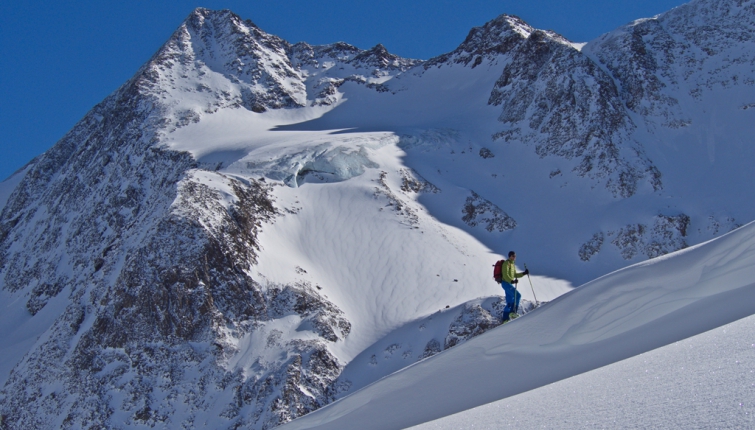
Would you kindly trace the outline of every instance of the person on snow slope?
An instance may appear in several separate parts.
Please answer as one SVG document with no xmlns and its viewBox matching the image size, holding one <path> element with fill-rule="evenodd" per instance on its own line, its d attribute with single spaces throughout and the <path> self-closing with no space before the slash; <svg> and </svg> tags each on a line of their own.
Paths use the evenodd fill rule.
<svg viewBox="0 0 755 430">
<path fill-rule="evenodd" d="M 528 270 L 521 272 L 516 272 L 515 259 L 516 261 L 516 254 L 513 250 L 508 253 L 508 259 L 503 262 L 501 270 L 501 286 L 505 293 L 505 297 L 506 305 L 503 312 L 503 322 L 509 321 L 512 311 L 515 315 L 519 305 L 521 294 L 517 291 L 514 285 L 518 283 L 518 279 L 529 274 Z"/>
</svg>

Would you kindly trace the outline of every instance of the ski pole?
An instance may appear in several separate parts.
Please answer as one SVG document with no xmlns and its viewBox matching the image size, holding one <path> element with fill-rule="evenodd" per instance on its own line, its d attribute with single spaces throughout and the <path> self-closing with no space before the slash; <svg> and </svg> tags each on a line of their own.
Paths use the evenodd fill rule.
<svg viewBox="0 0 755 430">
<path fill-rule="evenodd" d="M 513 311 L 517 316 L 519 315 L 518 312 L 519 303 L 517 302 L 518 286 L 518 281 L 519 280 L 515 279 L 516 282 L 513 285 L 515 286 L 514 301 L 514 307 Z"/>
<path fill-rule="evenodd" d="M 536 302 L 536 306 L 539 306 L 539 303 L 537 299 L 534 291 L 534 287 L 532 285 L 531 278 L 529 274 L 529 273 L 527 274 L 529 282 L 530 283 L 533 294 L 534 299 L 535 297 Z M 526 271 L 528 271 L 526 264 L 524 266 Z"/>
</svg>

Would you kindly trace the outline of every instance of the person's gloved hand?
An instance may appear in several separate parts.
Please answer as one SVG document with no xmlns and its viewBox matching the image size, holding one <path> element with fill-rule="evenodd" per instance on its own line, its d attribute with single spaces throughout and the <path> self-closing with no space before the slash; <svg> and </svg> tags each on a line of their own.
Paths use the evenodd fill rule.
<svg viewBox="0 0 755 430">
<path fill-rule="evenodd" d="M 514 279 L 512 282 L 512 286 L 513 285 L 519 284 L 517 283 L 519 282 L 518 279 Z"/>
<path fill-rule="evenodd" d="M 524 275 L 529 275 L 529 271 L 527 268 L 524 272 Z"/>
</svg>

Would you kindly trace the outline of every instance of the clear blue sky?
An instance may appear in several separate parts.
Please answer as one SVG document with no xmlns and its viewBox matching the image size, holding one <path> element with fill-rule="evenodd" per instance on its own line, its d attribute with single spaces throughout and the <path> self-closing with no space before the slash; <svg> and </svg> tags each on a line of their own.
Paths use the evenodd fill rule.
<svg viewBox="0 0 755 430">
<path fill-rule="evenodd" d="M 134 74 L 170 36 L 194 8 L 200 6 L 212 9 L 230 9 L 245 19 L 250 19 L 261 28 L 293 43 L 303 41 L 313 44 L 326 44 L 342 40 L 365 50 L 381 42 L 390 52 L 406 57 L 426 59 L 451 51 L 462 42 L 472 27 L 479 26 L 503 13 L 517 15 L 534 27 L 553 30 L 576 42 L 588 41 L 634 19 L 652 16 L 687 2 L 683 0 L 416 0 L 206 0 L 132 0 L 120 1 L 86 0 L 3 0 L 0 10 L 0 181 L 53 145 L 89 110 Z"/>
</svg>

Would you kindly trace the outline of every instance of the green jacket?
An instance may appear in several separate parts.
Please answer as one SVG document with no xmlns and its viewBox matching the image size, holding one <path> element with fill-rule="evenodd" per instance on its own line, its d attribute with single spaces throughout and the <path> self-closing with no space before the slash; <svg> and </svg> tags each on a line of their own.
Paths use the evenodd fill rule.
<svg viewBox="0 0 755 430">
<path fill-rule="evenodd" d="M 516 268 L 514 262 L 508 259 L 503 262 L 502 268 L 502 280 L 510 284 L 515 278 L 520 278 L 524 276 L 524 272 L 516 272 Z"/>
</svg>

